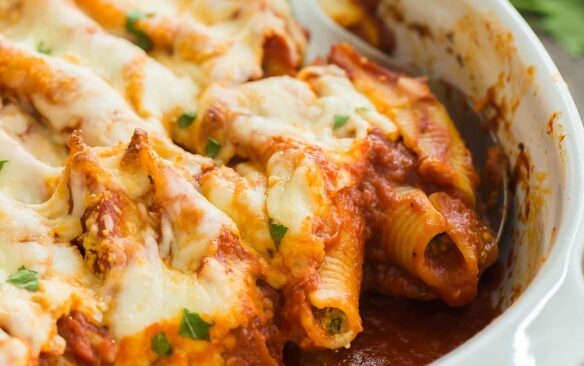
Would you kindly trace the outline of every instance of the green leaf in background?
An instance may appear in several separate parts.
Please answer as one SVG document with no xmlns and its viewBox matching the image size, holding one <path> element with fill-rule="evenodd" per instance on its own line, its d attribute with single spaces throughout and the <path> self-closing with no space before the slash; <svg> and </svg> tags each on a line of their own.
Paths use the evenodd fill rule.
<svg viewBox="0 0 584 366">
<path fill-rule="evenodd" d="M 510 0 L 513 5 L 522 13 L 534 28 L 542 30 L 547 32 L 556 39 L 558 43 L 574 56 L 584 55 L 584 0 Z"/>
</svg>

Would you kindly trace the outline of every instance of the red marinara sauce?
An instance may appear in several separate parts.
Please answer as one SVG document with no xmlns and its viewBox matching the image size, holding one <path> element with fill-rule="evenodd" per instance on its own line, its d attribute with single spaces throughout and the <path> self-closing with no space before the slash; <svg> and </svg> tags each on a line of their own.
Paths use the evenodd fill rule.
<svg viewBox="0 0 584 366">
<path fill-rule="evenodd" d="M 437 359 L 456 348 L 481 330 L 501 313 L 501 309 L 491 303 L 491 295 L 496 291 L 503 279 L 503 266 L 497 263 L 485 271 L 480 280 L 478 295 L 472 303 L 462 308 L 452 308 L 439 301 L 426 302 L 399 298 L 394 298 L 367 293 L 362 294 L 360 309 L 364 330 L 351 344 L 351 348 L 332 351 L 302 352 L 293 346 L 288 346 L 285 351 L 285 365 L 290 366 L 303 366 L 362 365 L 373 366 L 390 365 L 394 366 L 411 365 L 425 365 Z"/>
</svg>

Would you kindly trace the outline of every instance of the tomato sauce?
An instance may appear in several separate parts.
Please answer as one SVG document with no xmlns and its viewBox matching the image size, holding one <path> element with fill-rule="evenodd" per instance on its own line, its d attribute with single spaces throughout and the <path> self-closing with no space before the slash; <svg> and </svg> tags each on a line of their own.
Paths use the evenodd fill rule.
<svg viewBox="0 0 584 366">
<path fill-rule="evenodd" d="M 479 285 L 479 294 L 470 305 L 460 308 L 452 308 L 439 301 L 426 302 L 401 298 L 395 298 L 366 293 L 362 295 L 360 310 L 362 317 L 364 330 L 351 344 L 351 348 L 333 351 L 301 352 L 294 346 L 288 345 L 285 351 L 285 365 L 292 366 L 365 365 L 369 366 L 388 365 L 425 365 L 437 359 L 456 348 L 481 330 L 502 312 L 499 306 L 491 304 L 491 296 L 501 283 L 503 278 L 503 266 L 496 263 L 482 275 Z"/>
</svg>

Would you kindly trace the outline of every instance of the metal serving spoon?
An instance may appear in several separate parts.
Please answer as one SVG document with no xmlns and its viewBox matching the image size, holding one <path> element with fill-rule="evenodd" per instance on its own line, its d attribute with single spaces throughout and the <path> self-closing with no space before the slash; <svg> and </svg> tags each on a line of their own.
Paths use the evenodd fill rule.
<svg viewBox="0 0 584 366">
<path fill-rule="evenodd" d="M 362 55 L 388 69 L 412 75 L 419 75 L 419 71 L 414 66 L 405 64 L 394 59 L 338 25 L 325 14 L 316 0 L 290 0 L 290 4 L 297 20 L 310 31 L 311 37 L 306 54 L 305 63 L 309 63 L 318 57 L 325 57 L 333 45 L 337 43 L 348 43 Z M 484 119 L 472 109 L 465 95 L 445 81 L 429 79 L 429 85 L 433 93 L 445 106 L 455 123 L 462 137 L 472 154 L 474 163 L 478 167 L 484 167 L 487 159 L 487 148 L 500 145 L 496 136 L 490 129 L 484 129 Z M 498 200 L 496 206 L 487 208 L 486 214 L 489 222 L 497 234 L 496 240 L 497 244 L 502 237 L 509 208 L 509 178 L 506 168 L 502 173 L 501 185 L 498 189 Z M 489 194 L 483 184 L 478 193 L 485 203 Z"/>
</svg>

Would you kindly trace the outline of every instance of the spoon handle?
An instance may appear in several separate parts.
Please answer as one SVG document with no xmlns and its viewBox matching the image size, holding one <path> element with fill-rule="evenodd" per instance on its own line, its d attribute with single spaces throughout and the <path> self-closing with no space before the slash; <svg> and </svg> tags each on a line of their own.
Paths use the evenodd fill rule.
<svg viewBox="0 0 584 366">
<path fill-rule="evenodd" d="M 291 7 L 295 16 L 310 32 L 311 41 L 309 43 L 305 58 L 305 63 L 308 64 L 318 57 L 326 57 L 332 45 L 339 43 L 347 43 L 365 57 L 379 64 L 384 67 L 395 71 L 408 73 L 414 75 L 418 73 L 416 69 L 412 66 L 403 64 L 390 57 L 386 54 L 362 40 L 357 36 L 342 28 L 326 15 L 316 0 L 290 0 Z"/>
</svg>

